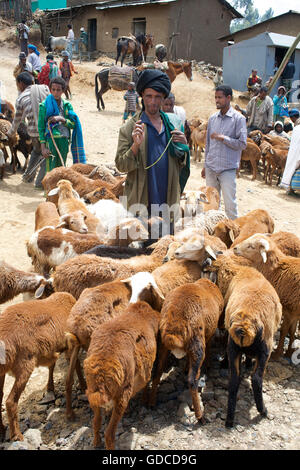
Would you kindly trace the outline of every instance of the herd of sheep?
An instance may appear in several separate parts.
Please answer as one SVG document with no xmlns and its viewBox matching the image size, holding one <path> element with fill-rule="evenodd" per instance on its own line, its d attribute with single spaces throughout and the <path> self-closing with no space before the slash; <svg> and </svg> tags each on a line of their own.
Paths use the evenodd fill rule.
<svg viewBox="0 0 300 470">
<path fill-rule="evenodd" d="M 36 209 L 34 231 L 27 243 L 27 250 L 32 262 L 32 272 L 24 272 L 4 263 L 0 263 L 0 302 L 4 303 L 21 293 L 31 298 L 8 307 L 0 314 L 0 344 L 5 348 L 0 363 L 0 435 L 6 434 L 1 412 L 5 374 L 12 373 L 16 379 L 6 401 L 6 414 L 11 440 L 23 440 L 18 421 L 18 402 L 35 367 L 44 366 L 49 368 L 47 392 L 54 394 L 53 372 L 58 355 L 64 352 L 69 360 L 66 375 L 66 417 L 73 420 L 72 391 L 75 370 L 82 390 L 86 394 L 93 413 L 94 446 L 99 446 L 102 410 L 111 410 L 111 417 L 105 432 L 105 448 L 114 450 L 117 426 L 127 408 L 130 399 L 142 389 L 147 405 L 155 407 L 157 391 L 170 351 L 177 359 L 187 357 L 187 379 L 196 418 L 201 423 L 205 423 L 205 414 L 198 389 L 200 373 L 209 369 L 211 342 L 217 330 L 224 336 L 222 367 L 229 367 L 228 401 L 226 427 L 233 427 L 243 356 L 247 367 L 252 367 L 252 389 L 257 410 L 263 416 L 268 415 L 263 399 L 263 378 L 271 353 L 275 361 L 284 354 L 285 337 L 290 337 L 286 355 L 291 356 L 300 313 L 300 239 L 290 232 L 274 232 L 274 222 L 268 211 L 257 209 L 235 220 L 229 220 L 219 208 L 219 195 L 213 188 L 202 187 L 197 191 L 187 191 L 181 200 L 183 218 L 176 221 L 175 235 L 165 235 L 149 242 L 149 231 L 159 234 L 160 218 L 142 219 L 127 212 L 120 203 L 124 178 L 107 167 L 77 164 L 69 168 L 57 168 L 46 174 L 43 182 L 46 198 Z M 275 333 L 280 330 L 278 346 L 273 350 Z M 86 358 L 81 365 L 79 352 L 86 351 Z"/>
</svg>

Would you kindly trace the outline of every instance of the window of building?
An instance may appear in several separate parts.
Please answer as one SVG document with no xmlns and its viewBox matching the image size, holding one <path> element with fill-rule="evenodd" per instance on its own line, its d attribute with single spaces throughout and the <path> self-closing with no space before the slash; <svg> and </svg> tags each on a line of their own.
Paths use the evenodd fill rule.
<svg viewBox="0 0 300 470">
<path fill-rule="evenodd" d="M 119 34 L 119 29 L 118 27 L 114 27 L 113 29 L 112 27 L 112 38 L 118 38 Z"/>
<path fill-rule="evenodd" d="M 133 18 L 132 28 L 132 32 L 134 36 L 136 36 L 140 34 L 146 34 L 146 18 Z"/>
</svg>

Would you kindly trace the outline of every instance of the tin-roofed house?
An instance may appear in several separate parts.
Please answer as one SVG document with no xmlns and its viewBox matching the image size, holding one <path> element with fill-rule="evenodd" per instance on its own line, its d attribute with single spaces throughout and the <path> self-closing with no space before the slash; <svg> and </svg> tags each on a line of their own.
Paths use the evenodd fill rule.
<svg viewBox="0 0 300 470">
<path fill-rule="evenodd" d="M 295 37 L 271 32 L 264 32 L 249 39 L 238 42 L 223 49 L 223 75 L 224 83 L 229 85 L 236 90 L 243 91 L 247 91 L 246 83 L 252 69 L 256 69 L 259 75 L 262 79 L 262 84 L 266 84 L 270 77 L 274 75 L 275 64 L 280 65 L 281 62 L 290 46 L 294 43 Z M 294 87 L 291 92 L 296 91 L 300 84 L 300 42 L 290 59 L 295 63 Z M 280 83 L 276 83 L 271 93 L 271 97 L 275 94 Z M 291 101 L 297 101 L 297 98 L 291 97 Z"/>
<path fill-rule="evenodd" d="M 173 59 L 179 58 L 201 60 L 217 65 L 221 65 L 223 46 L 217 38 L 229 33 L 230 24 L 233 19 L 243 17 L 225 0 L 163 0 L 106 0 L 98 2 L 79 0 L 67 0 L 67 7 L 54 10 L 49 6 L 47 11 L 48 21 L 51 25 L 52 33 L 56 36 L 65 35 L 67 23 L 72 23 L 75 36 L 79 37 L 80 27 L 84 27 L 89 35 L 89 49 L 112 55 L 116 54 L 116 39 L 120 36 L 126 36 L 130 34 L 149 33 L 154 34 L 154 44 L 163 43 L 168 47 L 168 58 Z M 154 57 L 154 48 L 150 52 L 150 57 Z"/>
</svg>

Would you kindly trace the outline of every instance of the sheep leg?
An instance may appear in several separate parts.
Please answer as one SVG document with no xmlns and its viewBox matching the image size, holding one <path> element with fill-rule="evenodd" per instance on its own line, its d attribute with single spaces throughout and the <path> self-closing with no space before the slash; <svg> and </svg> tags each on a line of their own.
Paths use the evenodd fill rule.
<svg viewBox="0 0 300 470">
<path fill-rule="evenodd" d="M 79 359 L 77 359 L 76 364 L 76 371 L 80 387 L 82 393 L 85 393 L 87 387 L 85 379 L 83 374 L 81 365 Z"/>
<path fill-rule="evenodd" d="M 3 395 L 3 391 L 5 379 L 5 374 L 4 374 L 0 376 L 0 440 L 5 438 L 5 431 L 6 429 L 4 425 L 3 426 L 2 415 L 2 407 Z"/>
<path fill-rule="evenodd" d="M 73 413 L 72 406 L 72 388 L 74 381 L 74 372 L 76 365 L 77 367 L 78 356 L 80 348 L 80 345 L 75 345 L 72 351 L 69 367 L 67 376 L 66 381 L 66 413 L 67 419 L 71 420 L 75 418 L 74 411 Z"/>
<path fill-rule="evenodd" d="M 293 320 L 289 329 L 289 345 L 285 355 L 287 357 L 291 357 L 294 351 L 294 350 L 292 347 L 295 337 L 296 330 L 297 328 L 298 319 L 297 317 L 294 321 Z"/>
<path fill-rule="evenodd" d="M 94 447 L 99 447 L 101 442 L 100 433 L 101 426 L 102 422 L 101 408 L 99 407 L 95 408 L 93 408 L 94 415 L 93 422 L 93 428 L 94 438 L 93 443 Z"/>
<path fill-rule="evenodd" d="M 226 427 L 233 427 L 234 418 L 236 406 L 237 395 L 240 383 L 240 377 L 241 353 L 240 349 L 234 342 L 230 336 L 228 344 L 228 355 L 230 375 L 229 386 L 228 405 L 227 412 L 227 416 L 225 424 Z"/>
<path fill-rule="evenodd" d="M 15 441 L 24 439 L 19 427 L 18 418 L 18 402 L 21 395 L 24 390 L 29 379 L 34 369 L 35 365 L 33 360 L 25 364 L 27 365 L 22 364 L 22 370 L 21 368 L 15 371 L 13 371 L 16 378 L 14 384 L 6 402 L 7 418 L 8 418 L 10 433 L 10 439 Z"/>
<path fill-rule="evenodd" d="M 129 388 L 125 390 L 123 394 L 115 403 L 110 420 L 105 432 L 105 446 L 107 450 L 115 450 L 115 437 L 118 424 L 126 410 L 133 391 L 132 387 Z"/>
<path fill-rule="evenodd" d="M 201 409 L 201 405 L 198 390 L 198 384 L 200 376 L 201 366 L 204 359 L 205 354 L 204 349 L 201 343 L 198 338 L 194 338 L 194 340 L 191 345 L 191 350 L 189 354 L 189 366 L 188 381 L 190 392 L 192 398 L 193 406 L 195 413 L 196 419 L 203 424 L 204 422 L 203 416 L 203 412 Z"/>
<path fill-rule="evenodd" d="M 149 407 L 153 407 L 156 405 L 157 395 L 157 388 L 164 370 L 167 359 L 168 353 L 169 352 L 167 348 L 162 344 L 161 344 L 159 348 L 158 355 L 158 363 L 156 369 L 155 374 L 153 378 L 149 401 Z"/>
<path fill-rule="evenodd" d="M 284 347 L 284 341 L 286 336 L 287 336 L 290 326 L 290 317 L 285 311 L 283 314 L 283 320 L 282 325 L 280 331 L 280 336 L 277 348 L 276 349 L 272 354 L 272 356 L 271 356 L 273 360 L 277 360 L 283 355 Z"/>
<path fill-rule="evenodd" d="M 54 394 L 54 379 L 53 377 L 56 360 L 50 365 L 49 365 L 48 369 L 49 369 L 48 379 L 47 388 L 47 392 L 53 392 Z"/>
<path fill-rule="evenodd" d="M 265 370 L 270 354 L 264 342 L 262 342 L 262 350 L 259 356 L 256 361 L 256 369 L 253 374 L 251 380 L 254 397 L 257 409 L 259 413 L 263 416 L 267 416 L 267 410 L 265 407 L 263 400 L 262 387 L 263 381 L 263 377 Z"/>
<path fill-rule="evenodd" d="M 253 162 L 251 161 L 252 166 L 253 174 L 252 180 L 255 180 L 257 175 L 257 162 L 255 159 Z"/>
</svg>

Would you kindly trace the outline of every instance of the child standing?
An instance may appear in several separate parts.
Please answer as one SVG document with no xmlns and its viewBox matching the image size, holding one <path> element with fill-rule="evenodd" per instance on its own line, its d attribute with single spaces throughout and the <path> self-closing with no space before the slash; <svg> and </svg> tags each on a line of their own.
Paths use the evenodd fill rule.
<svg viewBox="0 0 300 470">
<path fill-rule="evenodd" d="M 137 92 L 135 90 L 135 83 L 131 81 L 128 85 L 128 89 L 125 94 L 124 97 L 125 102 L 126 100 L 125 112 L 124 110 L 123 121 L 124 124 L 129 115 L 134 116 L 138 107 L 139 110 L 139 102 L 138 98 L 139 96 Z"/>
<path fill-rule="evenodd" d="M 38 128 L 41 147 L 43 157 L 46 158 L 46 172 L 50 171 L 54 168 L 65 165 L 69 148 L 69 144 L 71 139 L 71 130 L 72 132 L 72 140 L 71 149 L 73 157 L 73 163 L 86 163 L 81 126 L 78 116 L 74 112 L 71 103 L 62 99 L 62 95 L 65 90 L 65 81 L 60 77 L 56 77 L 51 80 L 49 85 L 50 95 L 39 105 Z M 51 132 L 49 131 L 48 124 L 50 124 Z M 60 154 L 63 160 L 61 162 Z"/>
<path fill-rule="evenodd" d="M 63 60 L 60 62 L 60 66 L 59 66 L 62 78 L 65 80 L 66 84 L 65 95 L 67 99 L 71 99 L 73 97 L 72 96 L 69 83 L 70 83 L 70 78 L 75 74 L 73 73 L 78 73 L 75 69 L 73 64 L 69 58 L 69 54 L 67 51 L 63 51 L 62 54 Z"/>
</svg>

